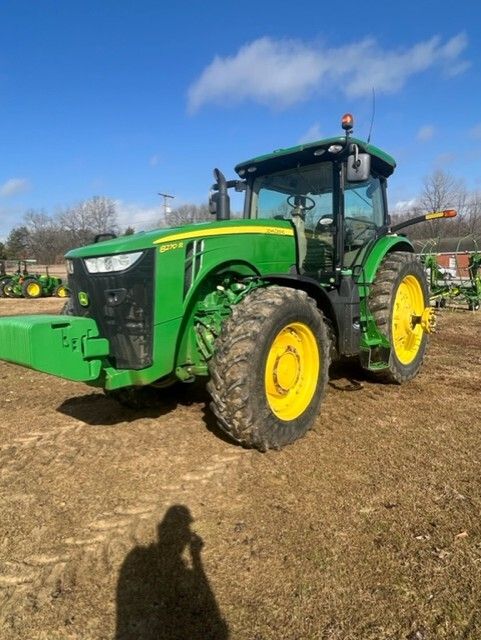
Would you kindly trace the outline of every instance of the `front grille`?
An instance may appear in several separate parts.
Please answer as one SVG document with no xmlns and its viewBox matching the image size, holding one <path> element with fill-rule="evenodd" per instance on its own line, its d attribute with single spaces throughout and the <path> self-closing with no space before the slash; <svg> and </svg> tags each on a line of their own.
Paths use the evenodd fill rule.
<svg viewBox="0 0 481 640">
<path fill-rule="evenodd" d="M 97 322 L 101 336 L 109 340 L 111 349 L 109 357 L 113 366 L 119 369 L 142 369 L 152 365 L 153 337 L 154 275 L 155 249 L 145 250 L 142 257 L 130 268 L 120 272 L 92 274 L 88 272 L 82 259 L 73 259 L 73 274 L 69 275 L 69 284 L 74 315 L 91 317 Z M 87 295 L 88 305 L 83 307 L 78 299 L 81 293 Z"/>
</svg>

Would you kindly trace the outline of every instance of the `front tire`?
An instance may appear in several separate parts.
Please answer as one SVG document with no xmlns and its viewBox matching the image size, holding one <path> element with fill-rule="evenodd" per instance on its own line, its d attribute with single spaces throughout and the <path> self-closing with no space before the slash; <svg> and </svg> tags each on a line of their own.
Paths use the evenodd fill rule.
<svg viewBox="0 0 481 640">
<path fill-rule="evenodd" d="M 7 286 L 10 281 L 10 278 L 5 278 L 1 280 L 0 281 L 0 298 L 3 298 L 7 297 L 7 296 L 4 291 L 5 287 Z"/>
<path fill-rule="evenodd" d="M 385 257 L 379 268 L 369 296 L 369 308 L 379 329 L 389 341 L 391 350 L 388 367 L 375 373 L 387 381 L 401 384 L 416 376 L 422 364 L 427 344 L 427 335 L 422 328 L 420 320 L 425 308 L 429 306 L 429 290 L 423 266 L 414 254 L 405 252 L 392 252 Z"/>
<path fill-rule="evenodd" d="M 61 298 L 66 298 L 70 296 L 68 288 L 65 285 L 61 284 L 55 288 L 53 292 L 53 296 Z"/>
<path fill-rule="evenodd" d="M 3 289 L 3 293 L 4 297 L 9 298 L 18 298 L 22 296 L 18 294 L 17 294 L 14 289 L 14 284 L 12 281 L 8 281 L 10 282 L 5 283 Z"/>
<path fill-rule="evenodd" d="M 206 386 L 212 398 L 211 407 L 217 418 L 219 427 L 234 440 L 246 447 L 260 450 L 279 449 L 303 436 L 313 424 L 318 414 L 328 381 L 329 355 L 330 343 L 322 314 L 305 292 L 277 286 L 255 290 L 233 308 L 231 317 L 226 321 L 215 344 L 215 353 L 209 364 L 211 379 Z"/>
</svg>

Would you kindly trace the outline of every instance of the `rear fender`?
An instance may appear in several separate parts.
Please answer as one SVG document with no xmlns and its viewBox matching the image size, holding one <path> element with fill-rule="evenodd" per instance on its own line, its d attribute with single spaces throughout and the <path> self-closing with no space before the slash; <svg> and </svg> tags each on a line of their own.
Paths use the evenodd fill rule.
<svg viewBox="0 0 481 640">
<path fill-rule="evenodd" d="M 367 253 L 361 265 L 354 267 L 353 272 L 353 276 L 359 287 L 359 293 L 361 298 L 369 295 L 369 286 L 373 283 L 381 263 L 387 254 L 398 251 L 414 253 L 414 248 L 410 241 L 404 236 L 390 235 L 385 235 L 376 240 L 372 247 Z"/>
<path fill-rule="evenodd" d="M 261 277 L 262 279 L 271 283 L 281 286 L 293 288 L 305 291 L 309 297 L 315 300 L 318 307 L 322 312 L 327 320 L 330 337 L 335 345 L 335 351 L 339 353 L 339 346 L 338 342 L 340 333 L 335 310 L 332 301 L 327 292 L 315 279 L 305 276 L 294 274 L 274 274 Z M 333 353 L 333 357 L 337 354 Z"/>
</svg>

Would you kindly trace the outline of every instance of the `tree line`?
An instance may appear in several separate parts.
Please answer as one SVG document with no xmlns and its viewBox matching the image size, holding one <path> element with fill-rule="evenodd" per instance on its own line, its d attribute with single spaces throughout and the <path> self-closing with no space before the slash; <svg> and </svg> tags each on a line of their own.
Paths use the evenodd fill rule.
<svg viewBox="0 0 481 640">
<path fill-rule="evenodd" d="M 119 229 L 115 204 L 114 200 L 101 196 L 96 196 L 50 215 L 43 210 L 30 209 L 25 213 L 21 224 L 12 229 L 4 245 L 0 245 L 0 257 L 8 259 L 34 259 L 43 264 L 53 264 L 63 261 L 64 254 L 72 248 L 92 243 L 97 233 L 117 233 Z"/>
<path fill-rule="evenodd" d="M 25 213 L 21 224 L 13 228 L 4 244 L 0 242 L 0 259 L 35 259 L 42 264 L 54 264 L 63 261 L 63 257 L 70 249 L 92 243 L 96 235 L 101 233 L 130 234 L 135 233 L 132 227 L 120 229 L 115 201 L 103 196 L 95 196 L 50 215 L 43 210 L 30 210 Z M 392 224 L 398 223 L 426 212 L 453 208 L 458 211 L 458 216 L 452 219 L 432 221 L 406 228 L 406 233 L 413 239 L 474 236 L 481 239 L 481 192 L 468 190 L 462 181 L 440 169 L 425 178 L 419 196 L 407 206 L 391 213 Z M 166 211 L 165 215 L 147 225 L 147 229 L 181 226 L 187 224 L 214 220 L 206 205 L 186 204 Z"/>
<path fill-rule="evenodd" d="M 131 225 L 121 230 L 118 218 L 115 201 L 103 196 L 95 196 L 59 211 L 54 214 L 49 214 L 43 210 L 28 210 L 24 215 L 21 224 L 12 228 L 5 243 L 0 243 L 0 259 L 34 259 L 41 264 L 55 264 L 63 261 L 63 256 L 71 249 L 92 243 L 97 234 L 108 233 L 131 235 L 136 231 Z M 213 220 L 207 205 L 185 204 L 166 212 L 165 216 L 161 216 L 147 225 L 147 229 L 180 226 L 187 224 Z"/>
<path fill-rule="evenodd" d="M 404 221 L 427 212 L 454 209 L 459 213 L 455 218 L 434 220 L 406 228 L 405 232 L 411 239 L 428 239 L 464 237 L 470 235 L 481 238 L 481 192 L 468 190 L 463 181 L 444 171 L 437 170 L 424 179 L 421 192 L 416 200 L 406 207 L 391 214 L 393 224 Z"/>
</svg>

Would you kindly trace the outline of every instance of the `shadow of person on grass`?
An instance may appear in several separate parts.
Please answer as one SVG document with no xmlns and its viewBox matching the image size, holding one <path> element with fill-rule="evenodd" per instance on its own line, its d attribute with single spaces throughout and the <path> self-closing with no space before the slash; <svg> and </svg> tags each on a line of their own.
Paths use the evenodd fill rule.
<svg viewBox="0 0 481 640">
<path fill-rule="evenodd" d="M 221 614 L 203 567 L 201 557 L 202 539 L 191 530 L 192 517 L 188 508 L 182 505 L 174 505 L 168 509 L 158 528 L 158 541 L 147 547 L 136 547 L 127 556 L 121 568 L 117 588 L 117 620 L 115 640 L 227 640 L 229 636 L 228 627 Z"/>
</svg>

